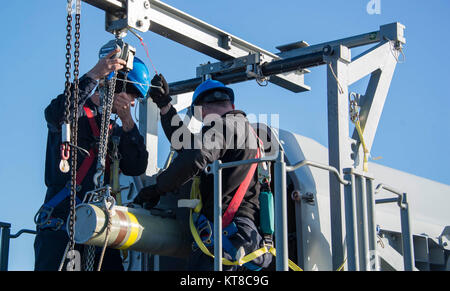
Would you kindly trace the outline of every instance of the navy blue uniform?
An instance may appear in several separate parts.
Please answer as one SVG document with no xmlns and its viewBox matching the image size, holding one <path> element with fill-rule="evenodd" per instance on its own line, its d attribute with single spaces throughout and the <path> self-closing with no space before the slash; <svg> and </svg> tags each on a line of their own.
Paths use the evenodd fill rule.
<svg viewBox="0 0 450 291">
<path fill-rule="evenodd" d="M 176 148 L 176 145 L 172 144 L 178 152 L 177 158 L 172 162 L 170 166 L 157 177 L 157 188 L 164 193 L 173 191 L 184 184 L 196 175 L 200 175 L 200 192 L 203 206 L 201 212 L 208 221 L 209 229 L 213 229 L 212 224 L 214 220 L 213 209 L 214 200 L 213 193 L 213 175 L 208 175 L 203 171 L 207 165 L 216 160 L 220 160 L 224 163 L 241 160 L 254 159 L 257 153 L 257 146 L 256 136 L 251 133 L 249 123 L 244 112 L 235 110 L 222 116 L 223 131 L 217 131 L 214 126 L 204 126 L 200 134 L 202 142 L 204 136 L 213 132 L 220 147 L 210 149 L 205 145 L 195 145 L 195 137 L 191 137 L 191 148 Z M 248 188 L 233 220 L 237 230 L 229 239 L 231 243 L 230 248 L 235 250 L 228 252 L 224 252 L 224 257 L 230 260 L 235 260 L 233 252 L 242 247 L 247 255 L 264 246 L 264 241 L 255 223 L 259 221 L 260 207 L 259 201 L 260 185 L 256 173 L 252 178 Z M 243 165 L 237 167 L 223 169 L 222 190 L 222 207 L 225 212 L 237 190 L 250 170 L 251 165 Z M 171 142 L 175 132 L 181 130 L 188 131 L 173 107 L 166 114 L 161 116 L 161 123 L 167 137 Z M 189 270 L 213 270 L 213 260 L 199 249 L 195 247 L 189 259 Z M 259 268 L 267 268 L 272 259 L 272 255 L 267 253 L 252 262 Z M 237 270 L 236 266 L 224 267 L 224 270 Z M 254 147 L 250 147 L 253 143 Z"/>
<path fill-rule="evenodd" d="M 45 172 L 45 183 L 47 187 L 47 191 L 44 203 L 49 201 L 66 186 L 70 179 L 70 172 L 65 174 L 60 171 L 59 166 L 61 159 L 61 125 L 64 119 L 65 103 L 65 97 L 63 93 L 55 98 L 45 110 L 45 118 L 47 122 L 48 132 Z M 148 155 L 143 139 L 136 126 L 130 131 L 125 133 L 120 126 L 114 126 L 112 135 L 120 137 L 119 152 L 121 157 L 120 166 L 122 173 L 128 176 L 138 176 L 144 173 L 147 167 Z M 35 242 L 35 270 L 57 270 L 68 241 L 66 230 L 39 229 Z M 92 112 L 100 129 L 101 116 L 96 105 L 88 98 L 97 85 L 96 81 L 84 75 L 80 80 L 79 89 L 79 95 L 80 101 L 78 121 L 79 125 L 78 138 L 78 146 L 89 151 L 94 146 L 98 149 L 98 141 L 94 136 L 83 106 L 88 107 Z M 122 266 L 119 251 L 115 250 L 107 250 L 104 261 L 103 270 L 121 270 Z M 83 181 L 77 196 L 81 201 L 84 197 L 85 193 L 94 189 L 93 177 L 96 172 L 97 158 L 96 158 Z M 68 197 L 56 207 L 50 217 L 66 220 L 69 214 L 70 199 Z M 78 168 L 86 157 L 78 152 Z M 108 183 L 109 174 L 105 174 L 105 182 Z"/>
</svg>

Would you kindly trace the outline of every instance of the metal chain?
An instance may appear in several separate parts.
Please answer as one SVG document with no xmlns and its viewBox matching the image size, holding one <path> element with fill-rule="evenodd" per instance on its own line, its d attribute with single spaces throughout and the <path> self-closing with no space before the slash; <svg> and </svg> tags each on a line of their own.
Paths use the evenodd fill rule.
<svg viewBox="0 0 450 291">
<path fill-rule="evenodd" d="M 97 172 L 94 178 L 94 182 L 97 188 L 97 189 L 103 187 L 105 167 L 109 132 L 110 119 L 114 100 L 114 95 L 117 76 L 117 72 L 114 72 L 111 80 L 105 80 L 106 93 L 103 93 L 102 110 L 102 116 L 100 134 L 99 150 L 97 168 Z"/>
<path fill-rule="evenodd" d="M 66 37 L 66 62 L 65 66 L 66 70 L 65 75 L 65 88 L 64 93 L 65 97 L 64 112 L 63 122 L 61 130 L 62 131 L 61 152 L 61 157 L 60 168 L 61 172 L 66 173 L 69 171 L 69 163 L 68 161 L 70 157 L 70 127 L 71 85 L 71 64 L 72 54 L 71 56 L 72 44 L 72 2 L 74 0 L 67 0 L 67 23 L 66 28 L 67 32 Z"/>
<path fill-rule="evenodd" d="M 93 271 L 94 267 L 95 255 L 95 251 L 96 247 L 91 245 L 86 245 L 84 246 L 84 250 L 83 259 L 84 257 L 83 270 L 86 271 Z"/>
<path fill-rule="evenodd" d="M 80 49 L 81 5 L 81 0 L 76 0 L 76 5 L 77 9 L 75 19 L 76 19 L 75 28 L 75 40 L 74 63 L 74 87 L 73 98 L 72 127 L 71 131 L 72 135 L 72 148 L 71 152 L 72 156 L 71 165 L 71 179 L 72 177 L 71 186 L 70 204 L 69 225 L 69 243 L 70 241 L 69 251 L 74 250 L 75 244 L 75 234 L 74 230 L 75 226 L 75 212 L 77 188 L 76 180 L 77 176 L 77 162 L 78 154 L 77 156 L 78 124 L 78 116 L 79 94 L 79 65 Z"/>
<path fill-rule="evenodd" d="M 98 153 L 97 170 L 96 174 L 94 176 L 94 182 L 97 191 L 104 186 L 104 179 L 106 167 L 106 157 L 108 148 L 109 130 L 114 99 L 117 76 L 117 72 L 113 72 L 111 79 L 104 78 L 104 84 L 102 88 L 100 88 L 101 108 L 102 108 L 101 117 L 100 136 Z M 86 256 L 86 268 L 89 272 L 93 270 L 93 264 L 95 256 L 95 248 L 88 246 L 85 252 Z M 104 253 L 106 246 L 106 244 L 103 249 L 98 267 L 98 271 L 101 269 Z M 108 240 L 111 220 L 109 215 L 108 217 L 108 226 L 106 240 Z M 118 39 L 119 35 L 116 35 L 116 39 Z"/>
<path fill-rule="evenodd" d="M 94 177 L 94 182 L 97 188 L 97 189 L 103 187 L 105 168 L 107 149 L 109 133 L 109 129 L 110 121 L 114 99 L 115 90 L 117 78 L 117 72 L 113 72 L 112 78 L 109 80 L 105 77 L 104 88 L 101 93 L 102 99 L 102 116 L 100 134 L 99 153 L 98 155 L 97 172 Z M 117 41 L 119 39 L 119 35 L 117 33 L 116 37 Z M 106 87 L 106 93 L 104 92 Z"/>
<path fill-rule="evenodd" d="M 71 52 L 72 48 L 71 44 L 72 38 L 72 0 L 67 0 L 67 23 L 66 30 L 67 28 L 66 43 L 66 62 L 65 66 L 66 70 L 65 76 L 66 80 L 65 85 L 65 107 L 64 120 L 66 124 L 70 124 L 70 109 L 71 87 L 71 59 L 72 57 Z"/>
</svg>

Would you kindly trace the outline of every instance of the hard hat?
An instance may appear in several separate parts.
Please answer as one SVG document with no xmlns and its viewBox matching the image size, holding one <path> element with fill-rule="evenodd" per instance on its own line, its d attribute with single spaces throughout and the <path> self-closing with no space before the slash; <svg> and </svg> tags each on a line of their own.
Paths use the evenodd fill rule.
<svg viewBox="0 0 450 291">
<path fill-rule="evenodd" d="M 138 58 L 134 56 L 133 69 L 128 73 L 126 82 L 128 83 L 127 86 L 132 85 L 132 88 L 137 90 L 141 98 L 146 98 L 148 91 L 150 87 L 150 74 L 148 69 L 144 62 Z M 121 87 L 119 84 L 120 80 L 116 84 L 116 90 Z M 119 72 L 119 77 L 124 77 L 123 72 Z"/>
<path fill-rule="evenodd" d="M 227 87 L 219 81 L 209 79 L 204 82 L 197 87 L 194 93 L 191 108 L 193 111 L 193 107 L 203 101 L 211 102 L 225 100 L 229 100 L 233 105 L 235 97 L 232 89 Z M 214 92 L 226 93 L 224 94 L 208 94 Z M 205 100 L 206 95 L 207 99 Z"/>
</svg>

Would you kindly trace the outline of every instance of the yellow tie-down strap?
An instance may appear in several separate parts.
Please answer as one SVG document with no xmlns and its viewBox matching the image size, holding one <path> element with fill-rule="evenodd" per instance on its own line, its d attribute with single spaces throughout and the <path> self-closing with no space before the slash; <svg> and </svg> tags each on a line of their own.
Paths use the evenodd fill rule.
<svg viewBox="0 0 450 291">
<path fill-rule="evenodd" d="M 233 266 L 237 265 L 241 266 L 256 259 L 257 258 L 267 253 L 270 253 L 274 256 L 276 256 L 276 252 L 275 248 L 265 246 L 241 258 L 237 261 L 231 261 L 225 258 L 222 258 L 222 265 Z M 192 214 L 193 210 L 191 208 L 190 213 L 190 229 L 193 237 L 195 241 L 204 254 L 214 258 L 214 256 L 204 244 L 199 235 L 194 223 Z M 199 199 L 200 201 L 197 206 L 194 210 L 194 212 L 199 213 L 202 207 L 201 198 L 199 187 L 200 182 L 199 177 L 195 177 L 191 189 L 191 199 Z M 289 259 L 289 261 L 289 267 L 294 271 L 304 271 Z"/>
<path fill-rule="evenodd" d="M 363 170 L 364 172 L 368 172 L 368 161 L 369 151 L 366 146 L 363 136 L 363 132 L 359 120 L 355 121 L 357 122 L 354 122 L 356 130 L 357 130 L 363 149 L 364 155 Z"/>
</svg>

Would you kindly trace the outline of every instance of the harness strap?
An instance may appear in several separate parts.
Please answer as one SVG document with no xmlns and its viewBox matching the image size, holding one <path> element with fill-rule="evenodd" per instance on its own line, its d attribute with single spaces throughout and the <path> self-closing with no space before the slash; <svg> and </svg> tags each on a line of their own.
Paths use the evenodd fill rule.
<svg viewBox="0 0 450 291">
<path fill-rule="evenodd" d="M 243 182 L 240 185 L 238 189 L 234 195 L 225 212 L 222 219 L 222 227 L 224 228 L 228 226 L 232 221 L 239 208 L 248 189 L 251 181 L 255 173 L 258 166 L 258 163 L 253 163 Z M 261 150 L 260 145 L 262 145 L 262 142 L 252 127 L 250 125 L 250 128 L 253 132 L 257 140 L 257 153 L 254 159 L 259 159 L 261 156 Z"/>
<path fill-rule="evenodd" d="M 100 138 L 100 132 L 97 124 L 93 113 L 91 109 L 88 107 L 84 106 L 83 108 L 85 112 L 89 122 L 93 135 L 98 138 L 99 136 Z"/>
<path fill-rule="evenodd" d="M 222 258 L 222 264 L 229 266 L 241 266 L 246 264 L 267 253 L 271 253 L 274 256 L 276 256 L 276 249 L 272 246 L 265 246 L 235 261 L 231 261 L 225 258 Z M 194 223 L 192 209 L 190 211 L 190 229 L 193 236 L 195 242 L 202 252 L 214 259 L 214 256 L 205 245 L 203 241 L 200 237 Z M 289 259 L 288 261 L 289 268 L 290 268 L 294 271 L 304 271 Z"/>
<path fill-rule="evenodd" d="M 225 212 L 223 216 L 222 227 L 224 228 L 230 224 L 239 208 L 246 193 L 257 168 L 258 164 L 254 163 L 251 167 L 244 180 L 240 185 L 238 189 L 234 195 Z M 255 158 L 256 159 L 260 158 L 260 151 L 259 146 Z"/>
</svg>

